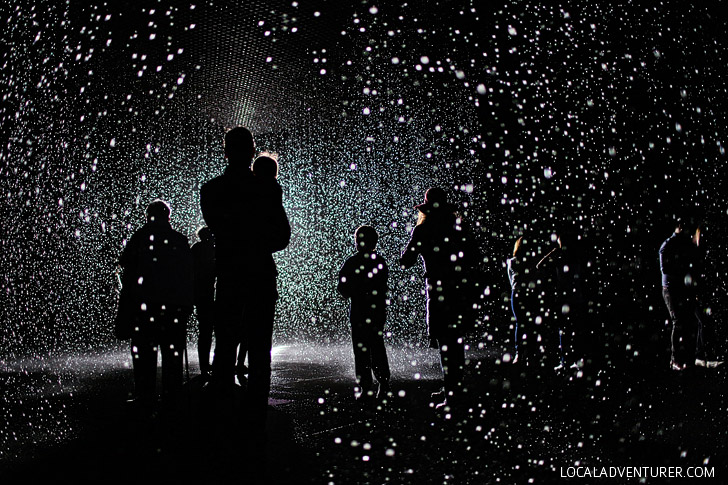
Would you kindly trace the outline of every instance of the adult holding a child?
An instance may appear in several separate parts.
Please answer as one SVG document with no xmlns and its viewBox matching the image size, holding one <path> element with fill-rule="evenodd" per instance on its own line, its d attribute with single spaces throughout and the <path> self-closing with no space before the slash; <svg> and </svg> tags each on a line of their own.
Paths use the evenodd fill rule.
<svg viewBox="0 0 728 485">
<path fill-rule="evenodd" d="M 251 423 L 261 427 L 265 421 L 270 383 L 273 322 L 277 297 L 277 270 L 272 254 L 287 247 L 291 232 L 290 225 L 281 201 L 281 188 L 275 179 L 264 181 L 251 171 L 251 163 L 256 153 L 254 140 L 250 130 L 237 126 L 225 134 L 224 149 L 228 164 L 223 174 L 202 185 L 200 201 L 203 217 L 215 236 L 216 245 L 217 281 L 215 306 L 216 318 L 216 344 L 212 378 L 213 387 L 223 391 L 232 389 L 234 384 L 236 349 L 239 345 L 248 351 L 249 373 L 247 398 Z"/>
</svg>

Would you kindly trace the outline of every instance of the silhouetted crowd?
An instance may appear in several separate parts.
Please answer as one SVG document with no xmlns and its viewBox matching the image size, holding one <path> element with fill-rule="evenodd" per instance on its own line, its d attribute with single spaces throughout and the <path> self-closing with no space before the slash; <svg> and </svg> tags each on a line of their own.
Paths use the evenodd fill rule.
<svg viewBox="0 0 728 485">
<path fill-rule="evenodd" d="M 157 199 L 146 208 L 147 221 L 127 242 L 120 259 L 122 285 L 115 327 L 117 338 L 131 340 L 136 403 L 147 410 L 156 407 L 157 352 L 162 353 L 162 406 L 172 406 L 182 387 L 187 323 L 195 307 L 199 324 L 198 354 L 207 392 L 216 397 L 229 397 L 239 385 L 246 388 L 245 405 L 250 428 L 264 433 L 271 378 L 271 350 L 277 292 L 277 271 L 273 254 L 288 247 L 292 230 L 284 208 L 276 158 L 257 154 L 251 131 L 238 127 L 226 132 L 224 147 L 228 164 L 223 174 L 203 184 L 199 198 L 206 226 L 197 232 L 200 241 L 190 248 L 186 237 L 170 227 L 170 205 Z M 525 235 L 516 240 L 512 255 L 505 263 L 509 283 L 513 328 L 512 353 L 503 358 L 529 373 L 580 371 L 584 366 L 591 329 L 585 324 L 587 313 L 584 283 L 588 266 L 579 236 L 567 231 L 554 231 L 548 254 L 541 254 L 539 242 Z M 464 336 L 473 329 L 484 296 L 480 266 L 483 260 L 473 234 L 442 188 L 428 188 L 423 203 L 415 206 L 419 216 L 398 262 L 402 270 L 423 262 L 426 289 L 426 323 L 431 347 L 439 350 L 443 380 L 443 388 L 433 395 L 433 406 L 447 410 L 457 405 L 462 396 L 465 359 Z M 353 237 L 355 250 L 339 270 L 337 290 L 350 301 L 350 318 L 356 382 L 355 399 L 383 401 L 391 397 L 390 369 L 383 337 L 387 318 L 388 264 L 377 251 L 378 233 L 372 226 L 358 226 Z M 677 372 L 692 366 L 716 367 L 721 364 L 710 351 L 701 296 L 703 260 L 700 250 L 700 229 L 678 220 L 674 233 L 665 241 L 659 251 L 663 295 L 672 326 L 670 368 Z M 214 359 L 210 363 L 213 334 L 215 342 Z"/>
</svg>

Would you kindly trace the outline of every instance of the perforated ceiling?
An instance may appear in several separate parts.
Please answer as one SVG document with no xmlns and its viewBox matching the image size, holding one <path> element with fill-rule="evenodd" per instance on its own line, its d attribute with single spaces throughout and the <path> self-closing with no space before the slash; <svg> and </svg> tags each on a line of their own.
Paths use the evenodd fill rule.
<svg viewBox="0 0 728 485">
<path fill-rule="evenodd" d="M 208 0 L 181 6 L 165 2 L 140 1 L 76 4 L 69 5 L 68 12 L 73 31 L 96 32 L 85 40 L 83 50 L 95 42 L 94 73 L 105 80 L 103 86 L 129 86 L 131 79 L 135 91 L 146 97 L 155 92 L 161 92 L 169 99 L 167 103 L 194 115 L 203 115 L 225 125 L 243 124 L 260 131 L 278 130 L 295 121 L 298 116 L 323 100 L 312 94 L 315 87 L 328 82 L 326 78 L 328 63 L 326 52 L 335 51 L 343 30 L 344 19 L 356 14 L 354 6 L 332 1 L 304 2 L 274 0 L 237 2 L 230 0 Z"/>
</svg>

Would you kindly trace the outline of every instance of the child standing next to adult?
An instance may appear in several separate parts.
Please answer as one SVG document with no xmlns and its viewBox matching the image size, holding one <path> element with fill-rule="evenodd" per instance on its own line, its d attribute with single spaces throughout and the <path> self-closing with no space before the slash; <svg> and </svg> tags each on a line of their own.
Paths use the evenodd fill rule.
<svg viewBox="0 0 728 485">
<path fill-rule="evenodd" d="M 339 273 L 337 289 L 342 296 L 351 299 L 350 316 L 357 388 L 355 395 L 357 399 L 374 396 L 372 373 L 378 382 L 377 399 L 385 398 L 390 391 L 389 381 L 390 375 L 388 360 L 384 344 L 383 335 L 386 318 L 386 301 L 388 270 L 386 262 L 375 250 L 378 239 L 377 231 L 372 226 L 362 225 L 355 231 L 355 240 L 357 252 L 346 260 Z"/>
</svg>

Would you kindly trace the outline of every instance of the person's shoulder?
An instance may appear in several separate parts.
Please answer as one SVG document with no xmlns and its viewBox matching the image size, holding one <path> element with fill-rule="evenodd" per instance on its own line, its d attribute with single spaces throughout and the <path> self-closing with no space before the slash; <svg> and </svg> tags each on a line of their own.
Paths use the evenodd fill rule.
<svg viewBox="0 0 728 485">
<path fill-rule="evenodd" d="M 189 241 L 188 237 L 182 233 L 174 229 L 170 229 L 170 239 L 172 239 L 175 243 L 179 244 L 183 244 L 188 248 L 190 248 Z"/>
<path fill-rule="evenodd" d="M 203 199 L 209 196 L 213 196 L 216 194 L 218 194 L 221 188 L 224 184 L 224 180 L 223 180 L 221 175 L 209 180 L 202 184 L 200 191 L 200 195 Z"/>
<path fill-rule="evenodd" d="M 386 259 L 378 252 L 374 251 L 370 254 L 372 255 L 372 260 L 380 264 L 387 265 Z"/>
<path fill-rule="evenodd" d="M 351 254 L 346 258 L 344 265 L 345 264 L 346 265 L 350 264 L 354 264 L 358 262 L 361 258 L 361 254 L 360 252 L 356 252 Z"/>
<path fill-rule="evenodd" d="M 661 245 L 661 250 L 663 249 L 671 243 L 674 239 L 675 234 L 674 233 L 665 239 Z"/>
<path fill-rule="evenodd" d="M 144 226 L 142 226 L 135 231 L 128 239 L 124 247 L 123 252 L 126 253 L 136 251 L 140 248 L 143 243 L 144 237 L 147 233 Z"/>
<path fill-rule="evenodd" d="M 224 174 L 220 174 L 208 180 L 202 184 L 202 188 L 207 187 L 213 186 L 220 183 L 224 180 L 225 176 Z"/>
<path fill-rule="evenodd" d="M 352 272 L 357 265 L 359 260 L 357 257 L 358 253 L 355 253 L 348 256 L 344 261 L 340 269 L 340 273 L 347 273 Z"/>
<path fill-rule="evenodd" d="M 415 225 L 411 233 L 412 237 L 418 236 L 428 231 L 428 229 L 429 225 L 425 222 L 425 223 Z"/>
<path fill-rule="evenodd" d="M 147 239 L 153 232 L 153 228 L 151 224 L 145 223 L 135 231 L 129 239 L 129 243 L 137 243 Z"/>
</svg>

